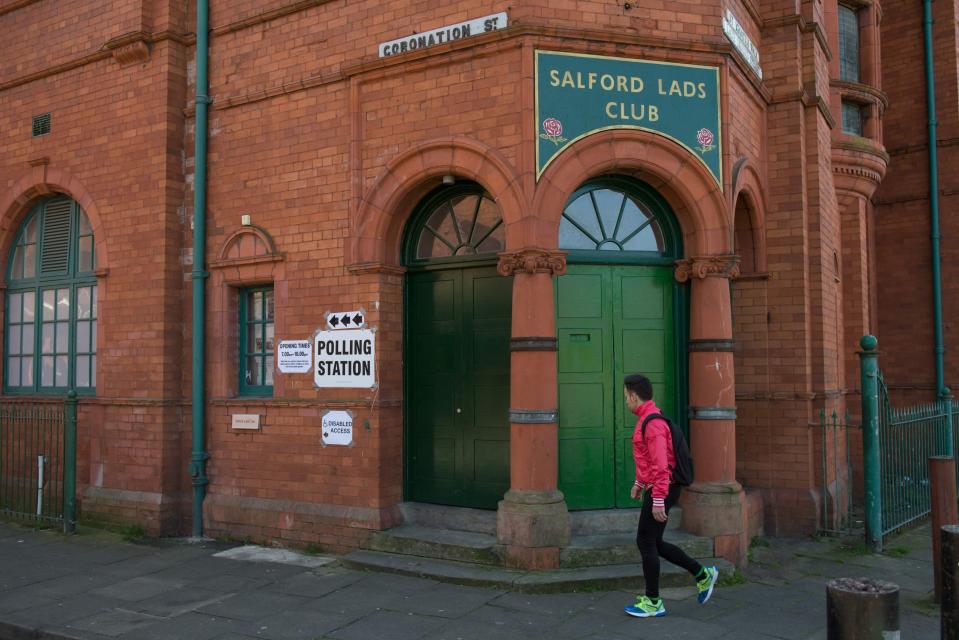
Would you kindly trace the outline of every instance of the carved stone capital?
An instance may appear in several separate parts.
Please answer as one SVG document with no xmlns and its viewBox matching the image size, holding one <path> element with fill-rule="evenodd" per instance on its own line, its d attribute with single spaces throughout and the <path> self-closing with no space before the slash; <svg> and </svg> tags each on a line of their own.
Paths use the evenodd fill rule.
<svg viewBox="0 0 959 640">
<path fill-rule="evenodd" d="M 556 276 L 563 275 L 566 270 L 566 253 L 559 251 L 550 251 L 533 247 L 526 247 L 514 252 L 504 252 L 499 254 L 498 272 L 504 276 L 511 276 L 518 272 L 527 274 L 544 273 Z"/>
<path fill-rule="evenodd" d="M 676 261 L 675 278 L 678 282 L 683 283 L 693 278 L 703 279 L 707 277 L 718 277 L 730 279 L 734 279 L 739 276 L 740 270 L 739 266 L 740 256 L 732 254 L 712 256 L 700 256 Z"/>
</svg>

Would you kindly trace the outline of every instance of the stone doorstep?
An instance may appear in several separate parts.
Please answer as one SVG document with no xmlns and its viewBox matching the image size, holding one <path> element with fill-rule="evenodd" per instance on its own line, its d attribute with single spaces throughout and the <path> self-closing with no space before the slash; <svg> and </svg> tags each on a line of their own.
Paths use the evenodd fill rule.
<svg viewBox="0 0 959 640">
<path fill-rule="evenodd" d="M 410 525 L 404 525 L 392 529 L 373 533 L 366 548 L 372 551 L 440 560 L 446 560 L 498 567 L 504 566 L 505 550 L 493 535 Z M 572 537 L 570 545 L 561 550 L 561 567 L 566 568 L 578 568 L 602 566 L 636 564 L 641 560 L 635 546 L 634 532 L 599 535 L 581 535 Z M 713 555 L 713 545 L 710 539 L 696 536 L 680 531 L 671 531 L 669 540 L 694 557 L 705 558 Z"/>
<path fill-rule="evenodd" d="M 591 590 L 607 590 L 630 589 L 641 591 L 645 585 L 640 564 L 614 565 L 532 572 L 472 563 L 362 550 L 341 557 L 341 564 L 351 569 L 392 573 L 469 586 L 503 589 L 526 593 L 552 593 Z M 662 562 L 661 587 L 692 587 L 692 580 L 686 572 L 666 562 Z M 721 573 L 731 573 L 735 568 L 725 559 L 707 558 L 703 562 L 718 566 Z"/>
<path fill-rule="evenodd" d="M 399 504 L 399 508 L 405 524 L 431 528 L 485 534 L 495 536 L 497 531 L 497 511 L 409 502 Z M 640 509 L 601 509 L 603 510 L 570 511 L 570 523 L 572 535 L 576 537 L 580 535 L 599 535 L 611 533 L 635 533 Z M 683 512 L 681 507 L 675 506 L 670 511 L 667 530 L 676 530 L 681 528 Z"/>
</svg>

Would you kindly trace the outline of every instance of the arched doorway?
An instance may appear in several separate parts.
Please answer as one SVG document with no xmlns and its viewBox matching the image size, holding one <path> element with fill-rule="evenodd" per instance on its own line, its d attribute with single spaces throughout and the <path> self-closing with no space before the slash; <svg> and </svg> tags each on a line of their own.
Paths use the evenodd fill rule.
<svg viewBox="0 0 959 640">
<path fill-rule="evenodd" d="M 509 487 L 509 404 L 510 336 L 512 281 L 496 273 L 497 253 L 505 249 L 505 229 L 500 208 L 483 188 L 473 182 L 436 189 L 421 202 L 407 226 L 403 257 L 407 270 L 405 293 L 405 445 L 406 457 L 405 492 L 407 500 L 459 506 L 494 509 Z"/>
<path fill-rule="evenodd" d="M 655 398 L 662 411 L 685 426 L 686 416 L 679 410 L 685 407 L 685 289 L 673 279 L 674 261 L 682 255 L 681 234 L 667 202 L 648 184 L 626 177 L 605 177 L 589 181 L 572 194 L 564 210 L 559 229 L 559 248 L 568 252 L 567 273 L 556 280 L 556 309 L 558 352 L 559 418 L 559 485 L 570 509 L 625 508 L 639 506 L 628 496 L 634 477 L 631 439 L 636 420 L 623 403 L 622 378 L 627 373 L 643 373 L 653 381 Z"/>
</svg>

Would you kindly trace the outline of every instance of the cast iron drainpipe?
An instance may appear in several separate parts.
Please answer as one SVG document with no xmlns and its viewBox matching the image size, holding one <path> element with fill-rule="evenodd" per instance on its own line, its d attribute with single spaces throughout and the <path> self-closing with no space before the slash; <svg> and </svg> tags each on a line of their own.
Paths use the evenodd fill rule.
<svg viewBox="0 0 959 640">
<path fill-rule="evenodd" d="M 938 398 L 945 398 L 948 394 L 944 382 L 944 345 L 942 319 L 942 307 L 939 208 L 938 163 L 937 158 L 937 120 L 935 100 L 933 43 L 933 31 L 932 0 L 923 0 L 924 16 L 924 45 L 928 127 L 930 210 L 934 319 L 935 343 L 936 388 Z M 953 441 L 950 432 L 949 442 Z"/>
<path fill-rule="evenodd" d="M 208 95 L 208 57 L 209 39 L 208 16 L 208 0 L 197 0 L 196 51 L 195 141 L 194 208 L 192 291 L 192 450 L 189 471 L 193 484 L 192 536 L 199 539 L 203 534 L 203 502 L 209 481 L 206 475 L 206 462 L 210 455 L 205 450 L 204 350 L 205 346 L 205 280 L 209 274 L 204 270 L 205 255 L 206 178 L 208 107 L 211 100 Z"/>
</svg>

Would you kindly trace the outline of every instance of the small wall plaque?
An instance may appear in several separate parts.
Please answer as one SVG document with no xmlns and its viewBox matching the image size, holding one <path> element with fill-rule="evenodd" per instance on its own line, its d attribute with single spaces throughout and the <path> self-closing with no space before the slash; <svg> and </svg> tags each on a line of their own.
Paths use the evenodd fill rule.
<svg viewBox="0 0 959 640">
<path fill-rule="evenodd" d="M 242 430 L 259 430 L 260 426 L 260 416 L 257 414 L 232 414 L 232 428 Z"/>
</svg>

